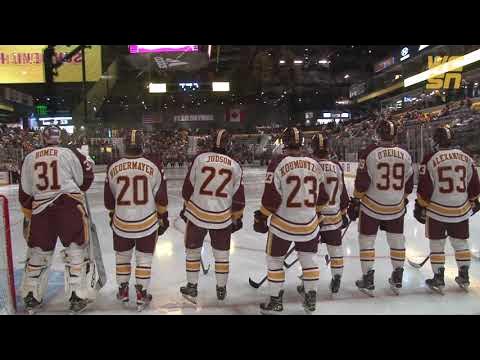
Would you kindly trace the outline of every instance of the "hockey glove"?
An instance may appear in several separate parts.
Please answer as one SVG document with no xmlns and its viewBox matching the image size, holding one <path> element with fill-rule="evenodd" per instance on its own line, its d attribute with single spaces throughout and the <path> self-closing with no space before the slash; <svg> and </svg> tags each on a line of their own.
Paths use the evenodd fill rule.
<svg viewBox="0 0 480 360">
<path fill-rule="evenodd" d="M 243 225 L 242 218 L 236 220 L 232 220 L 232 230 L 231 232 L 232 234 L 242 229 Z"/>
<path fill-rule="evenodd" d="M 478 198 L 476 200 L 472 202 L 472 212 L 473 210 L 472 216 L 476 214 L 476 213 L 480 211 L 480 202 Z"/>
<path fill-rule="evenodd" d="M 426 220 L 426 208 L 421 206 L 416 199 L 414 211 L 414 216 L 417 221 L 422 224 L 425 224 Z"/>
<path fill-rule="evenodd" d="M 253 227 L 255 232 L 262 233 L 267 233 L 269 229 L 268 228 L 267 221 L 268 217 L 261 213 L 260 210 L 256 210 L 254 214 L 254 225 Z"/>
<path fill-rule="evenodd" d="M 357 198 L 352 198 L 351 197 L 350 202 L 347 212 L 349 218 L 351 222 L 355 222 L 359 216 L 360 210 L 360 200 Z"/>
<path fill-rule="evenodd" d="M 347 216 L 347 215 L 343 214 L 345 215 L 342 215 L 342 225 L 341 229 L 343 229 L 347 228 L 350 222 Z"/>
<path fill-rule="evenodd" d="M 158 225 L 159 223 L 158 236 L 162 236 L 169 227 L 168 212 L 162 213 L 164 214 L 157 213 L 158 217 Z"/>
</svg>

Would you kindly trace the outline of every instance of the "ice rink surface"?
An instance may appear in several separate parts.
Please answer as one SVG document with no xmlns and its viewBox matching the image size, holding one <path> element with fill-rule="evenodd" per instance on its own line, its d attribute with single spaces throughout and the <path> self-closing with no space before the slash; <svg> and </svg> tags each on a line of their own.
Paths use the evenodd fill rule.
<svg viewBox="0 0 480 360">
<path fill-rule="evenodd" d="M 211 263 L 211 268 L 207 276 L 200 273 L 199 290 L 199 303 L 196 307 L 182 298 L 178 288 L 185 283 L 185 267 L 183 235 L 172 226 L 182 206 L 181 189 L 186 171 L 182 169 L 167 169 L 170 223 L 171 227 L 158 241 L 153 262 L 151 292 L 154 300 L 142 314 L 188 314 L 231 315 L 259 314 L 259 303 L 266 299 L 267 282 L 257 290 L 249 286 L 248 277 L 258 281 L 266 275 L 265 247 L 266 236 L 252 231 L 253 213 L 260 205 L 265 168 L 244 168 L 246 203 L 243 229 L 232 236 L 229 282 L 227 300 L 221 304 L 216 300 L 214 265 L 208 235 L 202 256 L 206 265 Z M 480 261 L 473 258 L 470 277 L 471 284 L 469 294 L 462 291 L 454 281 L 457 271 L 453 250 L 447 241 L 444 296 L 430 293 L 423 282 L 432 275 L 429 261 L 420 271 L 405 264 L 404 285 L 400 296 L 396 296 L 390 291 L 387 281 L 392 270 L 384 232 L 379 233 L 376 244 L 375 283 L 375 297 L 371 298 L 359 292 L 354 283 L 361 275 L 357 237 L 357 224 L 353 223 L 344 238 L 345 266 L 341 289 L 336 299 L 332 299 L 328 290 L 331 274 L 323 259 L 327 249 L 322 244 L 318 259 L 321 271 L 316 314 L 480 314 Z M 96 174 L 95 182 L 87 193 L 101 245 L 109 282 L 100 292 L 95 303 L 87 310 L 86 314 L 137 314 L 134 305 L 134 277 L 131 282 L 131 303 L 129 308 L 125 308 L 116 301 L 115 260 L 112 241 L 112 233 L 108 223 L 108 216 L 103 204 L 103 189 L 105 174 Z M 22 215 L 18 198 L 18 186 L 13 185 L 0 188 L 0 193 L 9 198 L 15 270 L 15 279 L 19 312 L 23 313 L 23 304 L 18 294 L 21 280 L 26 246 L 22 233 Z M 62 245 L 58 242 L 51 273 L 46 302 L 40 314 L 67 314 L 63 288 L 63 265 L 59 256 Z M 428 243 L 424 236 L 424 228 L 413 217 L 414 193 L 411 197 L 405 224 L 407 257 L 419 263 L 429 254 Z M 284 303 L 284 313 L 304 315 L 300 298 L 295 289 L 301 272 L 298 264 L 286 271 Z M 471 220 L 471 247 L 477 254 L 480 247 L 480 214 Z M 353 193 L 353 179 L 346 179 L 349 193 Z M 290 262 L 296 258 L 292 255 Z"/>
</svg>

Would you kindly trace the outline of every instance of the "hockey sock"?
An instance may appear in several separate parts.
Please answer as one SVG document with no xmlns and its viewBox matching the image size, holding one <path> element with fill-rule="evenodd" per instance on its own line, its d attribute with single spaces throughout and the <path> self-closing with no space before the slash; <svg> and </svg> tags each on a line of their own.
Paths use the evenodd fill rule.
<svg viewBox="0 0 480 360">
<path fill-rule="evenodd" d="M 116 252 L 116 279 L 119 286 L 123 283 L 128 283 L 130 279 L 131 273 L 131 260 L 133 252 L 133 248 L 132 250 L 121 252 Z"/>
<path fill-rule="evenodd" d="M 330 264 L 332 276 L 338 275 L 342 276 L 343 274 L 344 263 L 343 252 L 343 246 L 341 245 L 339 246 L 327 245 L 327 250 L 330 257 Z"/>
<path fill-rule="evenodd" d="M 213 253 L 215 261 L 215 271 L 217 286 L 221 287 L 225 287 L 227 283 L 229 271 L 229 251 L 224 251 L 213 249 Z"/>
<path fill-rule="evenodd" d="M 194 284 L 198 284 L 199 275 L 201 264 L 200 262 L 201 258 L 201 252 L 202 248 L 195 249 L 186 249 L 186 270 L 187 282 Z"/>
<path fill-rule="evenodd" d="M 268 275 L 269 290 L 269 295 L 272 296 L 277 297 L 282 289 L 285 281 L 285 274 L 283 266 L 285 256 L 279 257 L 274 257 L 267 255 Z"/>
<path fill-rule="evenodd" d="M 390 256 L 393 269 L 402 268 L 404 267 L 405 257 L 405 238 L 403 234 L 387 233 L 386 235 L 387 239 L 390 249 Z"/>
<path fill-rule="evenodd" d="M 151 274 L 151 267 L 153 255 L 154 254 L 141 252 L 136 249 L 135 255 L 136 253 L 136 268 L 135 270 L 136 284 L 142 286 L 144 290 L 148 290 L 150 284 Z"/>
<path fill-rule="evenodd" d="M 299 261 L 302 267 L 303 275 L 303 281 L 305 292 L 307 293 L 310 291 L 317 291 L 319 278 L 319 269 L 315 260 L 315 253 L 305 252 L 297 252 Z"/>
<path fill-rule="evenodd" d="M 461 266 L 466 266 L 470 267 L 471 261 L 471 255 L 469 247 L 469 244 L 467 239 L 464 240 L 450 237 L 450 242 L 455 251 L 455 256 L 458 268 L 463 267 Z"/>
<path fill-rule="evenodd" d="M 365 275 L 371 270 L 373 269 L 375 260 L 375 242 L 376 236 L 367 236 L 360 233 L 359 237 L 360 257 L 362 272 Z"/>
<path fill-rule="evenodd" d="M 439 268 L 443 268 L 445 265 L 445 251 L 444 253 L 445 243 L 446 239 L 443 239 L 439 240 L 430 240 L 430 259 L 433 272 L 437 275 Z"/>
</svg>

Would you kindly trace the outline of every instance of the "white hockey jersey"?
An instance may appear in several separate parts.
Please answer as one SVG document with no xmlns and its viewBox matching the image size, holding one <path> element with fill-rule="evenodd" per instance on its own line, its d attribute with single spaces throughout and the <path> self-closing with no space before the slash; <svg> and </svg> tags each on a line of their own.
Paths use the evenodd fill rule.
<svg viewBox="0 0 480 360">
<path fill-rule="evenodd" d="M 237 161 L 226 155 L 213 152 L 204 152 L 196 156 L 189 169 L 183 185 L 182 194 L 185 204 L 185 215 L 187 219 L 197 226 L 206 229 L 223 229 L 231 225 L 232 219 L 238 219 L 242 217 L 245 204 L 245 199 L 243 181 L 243 173 L 241 167 Z"/>
<path fill-rule="evenodd" d="M 49 146 L 34 151 L 27 155 L 22 164 L 21 177 L 19 192 L 19 199 L 25 215 L 29 216 L 41 213 L 53 202 L 59 197 L 64 194 L 69 194 L 81 202 L 83 202 L 83 198 L 82 191 L 87 191 L 94 179 L 93 166 L 93 161 L 82 154 L 78 150 L 55 146 Z"/>
<path fill-rule="evenodd" d="M 112 220 L 113 230 L 118 236 L 135 239 L 150 235 L 158 229 L 158 216 L 167 213 L 168 198 L 167 193 L 167 184 L 162 165 L 153 162 L 142 156 L 136 157 L 125 157 L 112 164 L 108 167 L 104 190 L 104 199 L 105 207 L 114 213 Z"/>
<path fill-rule="evenodd" d="M 284 155 L 277 157 L 271 161 L 267 170 L 264 192 L 262 198 L 262 206 L 260 210 L 265 216 L 271 216 L 269 227 L 271 233 L 285 240 L 299 242 L 303 242 L 311 240 L 317 236 L 319 229 L 319 219 L 317 214 L 329 200 L 324 183 L 325 179 L 324 174 L 318 162 L 310 157 Z"/>
<path fill-rule="evenodd" d="M 458 149 L 447 149 L 436 152 L 425 157 L 422 163 L 419 173 L 419 182 L 417 192 L 418 198 L 418 202 L 427 209 L 427 216 L 441 222 L 452 223 L 462 222 L 471 216 L 471 202 L 479 197 L 480 191 L 479 176 L 474 162 L 470 156 Z"/>
<path fill-rule="evenodd" d="M 349 198 L 344 179 L 344 173 L 342 167 L 338 162 L 327 159 L 323 159 L 315 158 L 319 164 L 324 173 L 325 179 L 325 190 L 329 197 L 328 203 L 322 208 L 321 213 L 323 219 L 320 225 L 320 232 L 336 230 L 342 226 L 342 215 L 346 215 L 349 204 Z"/>
<path fill-rule="evenodd" d="M 356 175 L 354 197 L 361 199 L 361 211 L 371 217 L 381 220 L 391 220 L 399 218 L 405 214 L 405 198 L 413 191 L 413 170 L 411 157 L 407 151 L 397 146 L 384 144 L 382 145 L 372 145 L 359 154 L 359 163 Z"/>
</svg>

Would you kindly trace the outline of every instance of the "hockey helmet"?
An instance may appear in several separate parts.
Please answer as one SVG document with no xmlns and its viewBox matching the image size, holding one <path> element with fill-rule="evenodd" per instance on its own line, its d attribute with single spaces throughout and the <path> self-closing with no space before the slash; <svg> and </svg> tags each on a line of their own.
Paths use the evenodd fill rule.
<svg viewBox="0 0 480 360">
<path fill-rule="evenodd" d="M 311 146 L 314 154 L 323 154 L 328 153 L 328 138 L 324 135 L 322 133 L 318 133 L 313 136 Z"/>
<path fill-rule="evenodd" d="M 218 151 L 219 150 L 227 152 L 231 149 L 231 145 L 232 141 L 231 134 L 225 129 L 219 129 L 215 131 L 214 132 L 212 138 L 212 145 L 213 149 Z"/>
<path fill-rule="evenodd" d="M 441 126 L 435 129 L 433 136 L 433 141 L 435 145 L 442 146 L 450 146 L 452 142 L 453 138 L 453 132 L 451 128 L 447 125 L 443 126 Z"/>
<path fill-rule="evenodd" d="M 283 132 L 281 136 L 281 139 L 283 143 L 285 148 L 289 148 L 296 149 L 300 148 L 303 144 L 303 136 L 301 132 L 295 127 L 287 127 Z"/>
<path fill-rule="evenodd" d="M 60 144 L 61 132 L 61 128 L 55 125 L 51 125 L 46 127 L 45 127 L 42 132 L 42 137 L 44 144 L 49 145 L 58 145 Z"/>
<path fill-rule="evenodd" d="M 134 129 L 127 131 L 127 135 L 125 140 L 126 150 L 129 153 L 142 153 L 143 151 L 143 142 L 144 140 L 143 131 Z"/>
<path fill-rule="evenodd" d="M 392 121 L 388 120 L 380 120 L 380 121 L 377 127 L 376 131 L 379 138 L 384 141 L 392 141 L 394 138 L 397 132 L 396 126 L 395 125 Z"/>
</svg>

